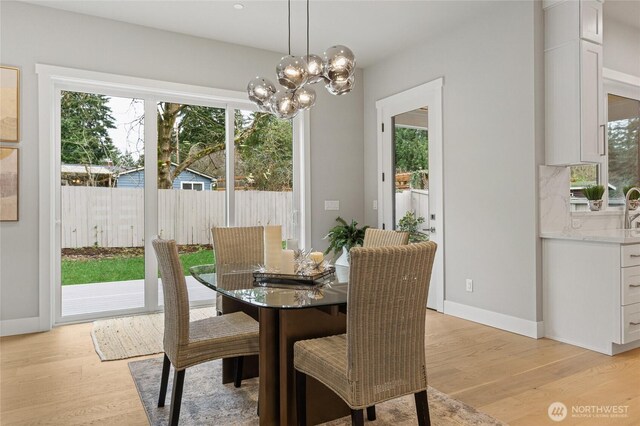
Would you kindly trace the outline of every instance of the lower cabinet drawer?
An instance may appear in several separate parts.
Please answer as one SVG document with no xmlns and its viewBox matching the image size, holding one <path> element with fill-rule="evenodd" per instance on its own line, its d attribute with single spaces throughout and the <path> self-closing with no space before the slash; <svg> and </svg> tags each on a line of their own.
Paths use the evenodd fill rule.
<svg viewBox="0 0 640 426">
<path fill-rule="evenodd" d="M 621 305 L 628 305 L 636 303 L 640 303 L 640 266 L 633 267 L 621 268 Z"/>
<path fill-rule="evenodd" d="M 640 244 L 633 244 L 629 245 L 621 245 L 621 266 L 623 267 L 636 266 L 640 265 Z"/>
<path fill-rule="evenodd" d="M 640 339 L 640 302 L 635 304 L 622 307 L 622 343 L 628 343 Z"/>
</svg>

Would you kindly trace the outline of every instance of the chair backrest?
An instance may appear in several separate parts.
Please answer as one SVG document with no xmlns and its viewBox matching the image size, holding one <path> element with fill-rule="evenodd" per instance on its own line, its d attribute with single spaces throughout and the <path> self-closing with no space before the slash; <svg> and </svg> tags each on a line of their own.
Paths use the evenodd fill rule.
<svg viewBox="0 0 640 426">
<path fill-rule="evenodd" d="M 189 300 L 186 283 L 176 244 L 174 240 L 166 240 L 156 239 L 152 241 L 158 262 L 161 276 L 164 299 L 164 351 L 171 360 L 175 360 L 179 345 L 187 344 L 189 336 Z"/>
<path fill-rule="evenodd" d="M 363 247 L 367 248 L 376 247 L 385 247 L 403 245 L 407 245 L 409 238 L 409 232 L 404 232 L 392 230 L 386 230 L 371 228 L 366 228 L 364 238 Z"/>
<path fill-rule="evenodd" d="M 347 336 L 348 378 L 357 383 L 358 395 L 364 401 L 382 400 L 426 388 L 425 340 L 425 321 L 427 298 L 433 264 L 437 246 L 433 241 L 409 245 L 374 248 L 354 247 L 350 252 L 350 273 L 348 293 Z"/>
<path fill-rule="evenodd" d="M 264 228 L 260 226 L 252 227 L 214 227 L 211 229 L 213 241 L 213 246 L 217 265 L 234 264 L 240 264 L 255 265 L 264 263 Z"/>
</svg>

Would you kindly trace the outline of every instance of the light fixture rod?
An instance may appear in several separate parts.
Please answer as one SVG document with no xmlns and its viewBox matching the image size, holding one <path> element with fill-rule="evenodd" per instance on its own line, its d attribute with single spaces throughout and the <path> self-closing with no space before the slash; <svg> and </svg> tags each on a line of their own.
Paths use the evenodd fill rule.
<svg viewBox="0 0 640 426">
<path fill-rule="evenodd" d="M 288 55 L 291 55 L 291 0 L 288 0 Z"/>
<path fill-rule="evenodd" d="M 307 34 L 306 55 L 307 60 L 309 56 L 309 33 L 310 35 L 309 26 L 310 19 L 309 8 L 309 4 L 310 0 L 307 0 L 307 23 L 306 21 L 307 27 L 306 26 L 307 32 Z"/>
</svg>

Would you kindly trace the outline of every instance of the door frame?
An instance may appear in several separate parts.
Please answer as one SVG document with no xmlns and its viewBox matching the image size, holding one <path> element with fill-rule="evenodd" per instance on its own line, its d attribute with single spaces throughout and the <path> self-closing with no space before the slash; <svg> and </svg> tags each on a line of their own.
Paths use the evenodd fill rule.
<svg viewBox="0 0 640 426">
<path fill-rule="evenodd" d="M 84 321 L 102 316 L 109 317 L 118 315 L 159 311 L 158 294 L 149 290 L 157 287 L 157 263 L 151 242 L 158 233 L 157 204 L 157 135 L 156 104 L 160 101 L 190 103 L 227 109 L 227 118 L 236 109 L 256 111 L 256 106 L 248 100 L 244 92 L 190 85 L 41 64 L 36 64 L 35 70 L 38 77 L 39 163 L 39 261 L 39 331 L 46 331 L 58 324 Z M 60 275 L 60 197 L 59 192 L 60 152 L 60 102 L 62 90 L 74 90 L 111 96 L 132 97 L 143 100 L 145 107 L 145 218 L 144 222 L 145 254 L 145 306 L 141 308 L 105 312 L 94 316 L 78 315 L 61 320 L 60 303 L 61 296 Z M 309 113 L 305 111 L 293 120 L 293 133 L 294 155 L 298 154 L 300 158 L 294 158 L 294 170 L 293 213 L 301 243 L 309 240 L 310 234 L 309 219 L 310 182 L 309 163 Z M 227 225 L 233 224 L 233 217 L 229 217 L 235 203 L 232 184 L 231 191 L 227 191 Z M 227 120 L 227 145 L 233 144 L 234 120 Z"/>
<path fill-rule="evenodd" d="M 444 234 L 443 155 L 443 116 L 442 93 L 444 81 L 442 77 L 423 84 L 382 99 L 376 101 L 377 117 L 377 151 L 378 163 L 377 167 L 378 197 L 378 226 L 383 226 L 393 221 L 393 199 L 392 195 L 394 179 L 390 177 L 385 179 L 384 175 L 385 171 L 392 170 L 392 132 L 383 129 L 393 129 L 393 116 L 427 106 L 428 110 L 429 162 L 429 204 L 430 226 L 435 227 L 435 231 L 431 233 L 430 239 L 438 244 L 438 248 L 432 273 L 435 277 L 436 286 L 430 290 L 435 292 L 436 310 L 442 313 L 444 308 L 445 288 L 444 261 L 445 257 Z"/>
</svg>

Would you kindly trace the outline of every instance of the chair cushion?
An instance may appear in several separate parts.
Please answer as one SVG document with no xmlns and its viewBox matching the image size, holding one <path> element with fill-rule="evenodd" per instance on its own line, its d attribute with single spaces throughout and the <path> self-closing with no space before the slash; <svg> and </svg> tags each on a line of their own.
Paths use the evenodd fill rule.
<svg viewBox="0 0 640 426">
<path fill-rule="evenodd" d="M 188 344 L 179 346 L 176 359 L 170 359 L 176 369 L 183 369 L 196 364 L 216 359 L 259 354 L 259 323 L 243 312 L 236 312 L 220 316 L 212 317 L 190 323 Z"/>
<path fill-rule="evenodd" d="M 294 368 L 314 378 L 324 384 L 331 389 L 347 403 L 351 407 L 355 402 L 353 392 L 353 387 L 347 377 L 347 347 L 346 334 L 342 334 L 321 338 L 299 341 L 294 344 Z"/>
</svg>

